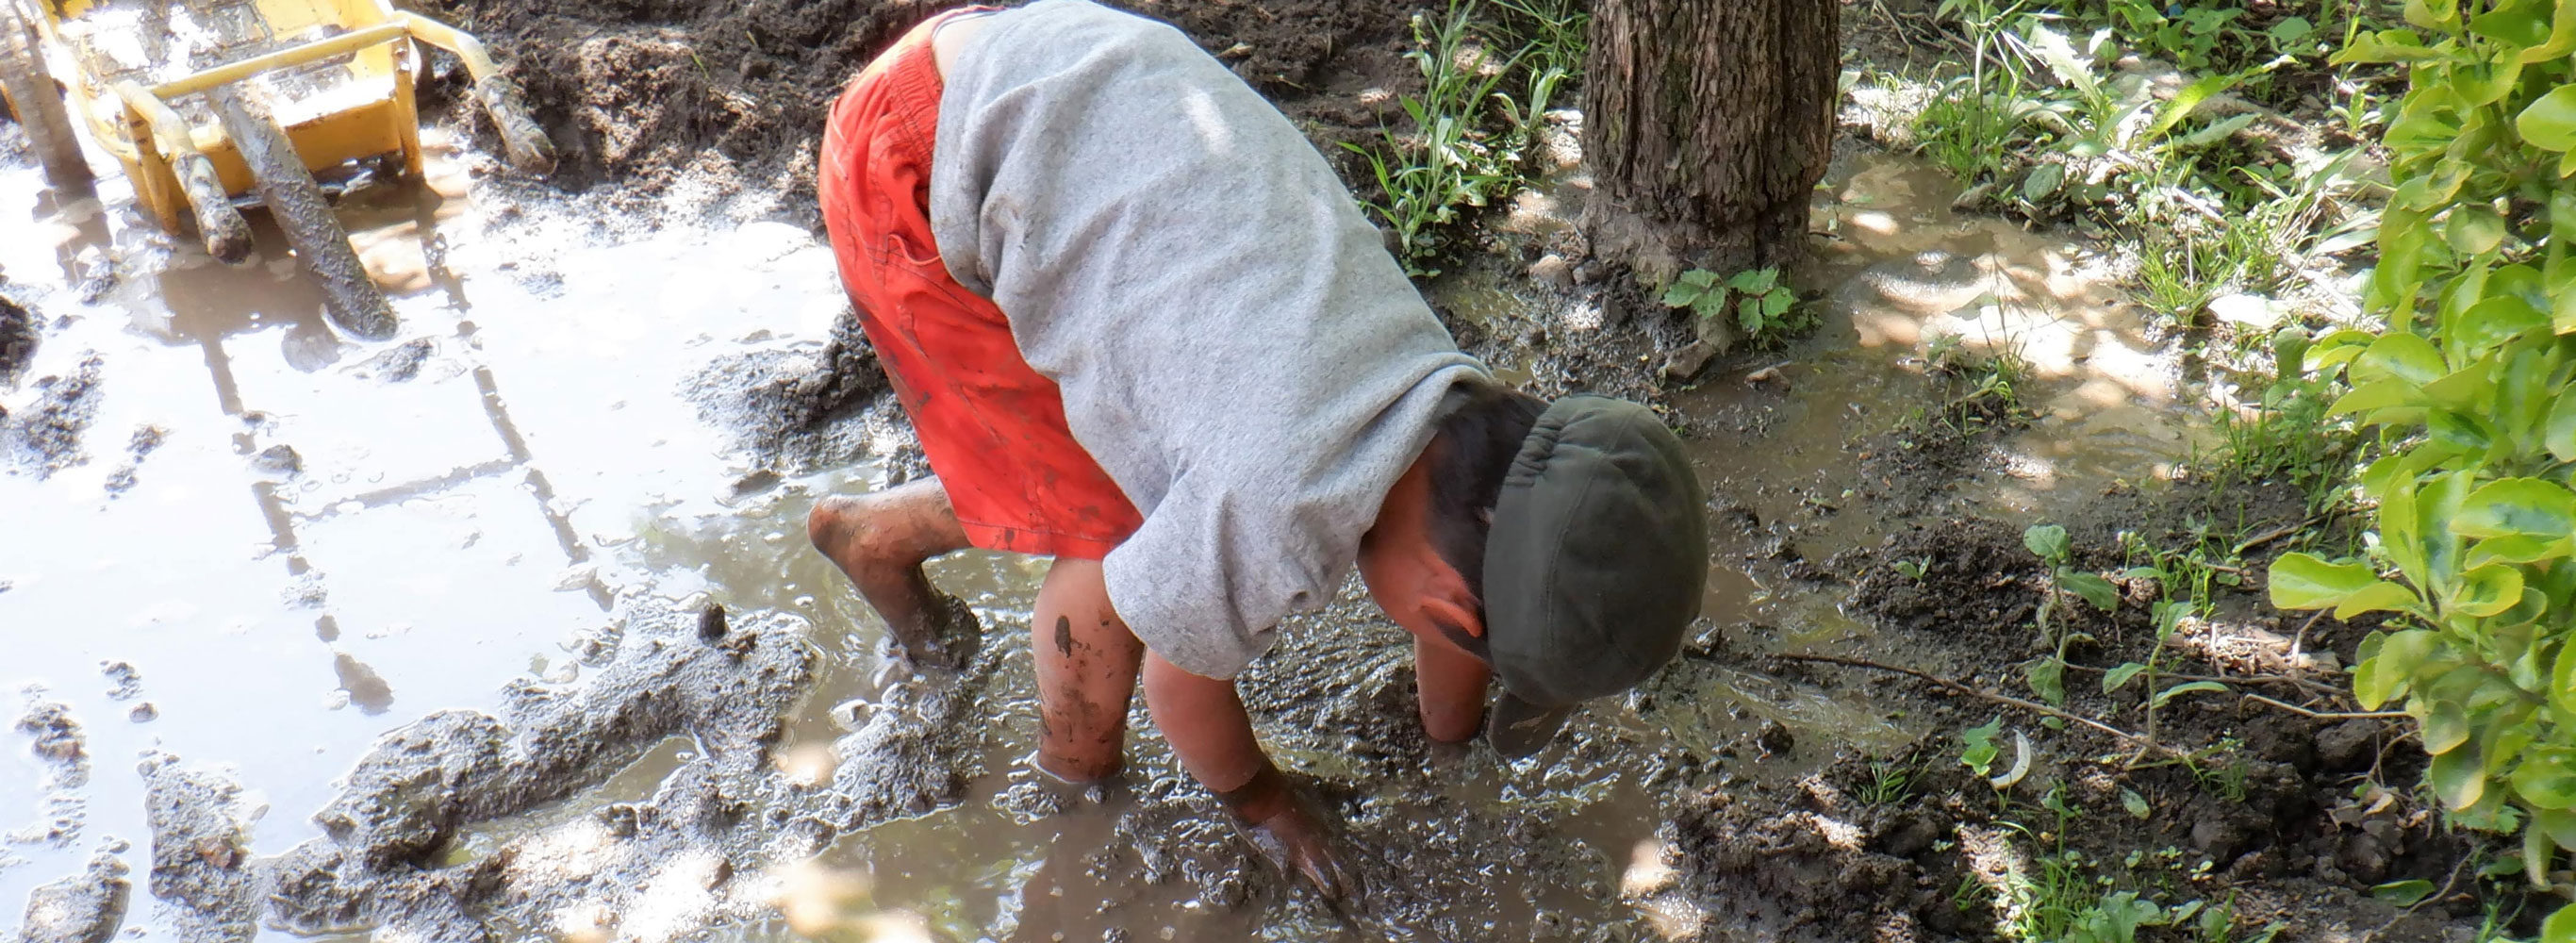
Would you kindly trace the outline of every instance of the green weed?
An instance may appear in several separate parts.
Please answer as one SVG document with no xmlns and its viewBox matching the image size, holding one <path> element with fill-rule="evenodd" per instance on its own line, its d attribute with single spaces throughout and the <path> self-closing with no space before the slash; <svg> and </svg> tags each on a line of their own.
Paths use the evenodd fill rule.
<svg viewBox="0 0 2576 943">
<path fill-rule="evenodd" d="M 1940 431 L 1961 437 L 1994 425 L 2003 424 L 2025 412 L 2021 395 L 2032 376 L 2032 369 L 2018 344 L 2009 344 L 1982 354 L 1968 351 L 1959 335 L 1935 335 L 1927 345 L 1924 361 L 1927 374 L 1941 381 L 1944 394 L 1937 416 L 1927 413 L 1924 418 L 1938 423 Z"/>
<path fill-rule="evenodd" d="M 1858 798 L 1866 805 L 1874 807 L 1886 807 L 1899 804 L 1911 794 L 1915 767 L 1892 760 L 1877 760 L 1870 764 L 1870 780 L 1863 783 Z"/>
<path fill-rule="evenodd" d="M 2058 631 L 2052 622 L 2062 597 L 2071 595 L 2107 613 L 2116 609 L 2121 598 L 2117 588 L 2102 576 L 2073 567 L 2070 541 L 2063 526 L 2043 524 L 2028 527 L 2023 534 L 2024 546 L 2040 559 L 2049 572 L 2049 582 L 2034 618 L 2041 637 L 2052 645 L 2052 654 L 2024 665 L 2025 677 L 2034 691 L 2052 704 L 2063 706 L 2068 701 L 2064 684 L 2065 653 L 2075 642 L 2092 640 L 2088 634 L 2074 631 Z"/>
<path fill-rule="evenodd" d="M 1669 308 L 1688 308 L 1700 319 L 1730 318 L 1750 346 L 1776 347 L 1790 337 L 1812 330 L 1818 321 L 1813 310 L 1798 308 L 1796 293 L 1781 281 L 1777 267 L 1742 271 L 1721 281 L 1714 273 L 1696 268 L 1681 273 L 1665 290 L 1660 301 Z"/>
<path fill-rule="evenodd" d="M 2002 718 L 1999 716 L 1987 723 L 1964 731 L 1960 734 L 1961 749 L 1957 760 L 1981 778 L 1989 775 L 1994 763 L 2000 754 L 2001 748 L 1996 741 L 2002 726 Z"/>
<path fill-rule="evenodd" d="M 1523 152 L 1534 140 L 1543 115 L 1571 72 L 1561 65 L 1530 65 L 1566 55 L 1562 37 L 1531 39 L 1508 56 L 1497 56 L 1491 28 L 1477 18 L 1477 0 L 1456 0 L 1442 17 L 1416 13 L 1411 25 L 1416 47 L 1405 55 L 1416 63 L 1424 79 L 1424 91 L 1398 102 L 1413 126 L 1408 133 L 1382 128 L 1377 146 L 1343 145 L 1366 161 L 1378 193 L 1361 201 L 1364 209 L 1395 234 L 1397 256 L 1411 276 L 1426 277 L 1439 273 L 1430 263 L 1450 249 L 1445 229 L 1459 220 L 1464 210 L 1483 206 L 1525 183 Z"/>
</svg>

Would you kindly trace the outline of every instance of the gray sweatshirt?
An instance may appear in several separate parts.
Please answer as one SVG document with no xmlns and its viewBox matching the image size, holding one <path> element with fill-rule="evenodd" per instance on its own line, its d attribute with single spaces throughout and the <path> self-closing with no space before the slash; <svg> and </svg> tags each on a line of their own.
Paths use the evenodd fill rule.
<svg viewBox="0 0 2576 943">
<path fill-rule="evenodd" d="M 1110 602 L 1146 646 L 1178 667 L 1206 677 L 1231 678 L 1266 648 L 1285 614 L 1320 607 L 1339 587 L 1388 490 L 1422 450 L 1450 385 L 1486 375 L 1439 324 L 1320 154 L 1276 109 L 1175 28 L 1080 0 L 1047 0 L 997 14 L 948 62 L 928 204 L 944 264 L 960 283 L 998 303 L 1027 362 L 1060 385 L 1070 430 L 1144 515 L 1142 528 L 1103 561 Z"/>
</svg>

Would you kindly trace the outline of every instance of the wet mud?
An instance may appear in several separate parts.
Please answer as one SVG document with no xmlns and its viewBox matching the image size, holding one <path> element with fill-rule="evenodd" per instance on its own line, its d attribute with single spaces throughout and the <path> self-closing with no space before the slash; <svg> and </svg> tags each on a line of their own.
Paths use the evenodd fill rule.
<svg viewBox="0 0 2576 943">
<path fill-rule="evenodd" d="M 31 359 L 40 340 L 40 331 L 35 317 L 26 307 L 0 294 L 0 388 L 13 387 Z"/>
<path fill-rule="evenodd" d="M 804 638 L 802 621 L 777 613 L 742 619 L 707 637 L 698 614 L 640 600 L 631 604 L 592 678 L 571 685 L 522 682 L 506 692 L 509 705 L 501 718 L 475 711 L 441 711 L 392 733 L 358 764 L 341 793 L 314 816 L 326 836 L 305 842 L 269 865 L 275 921 L 304 934 L 390 928 L 432 939 L 494 939 L 488 919 L 536 920 L 567 907 L 621 913 L 662 903 L 653 894 L 703 895 L 721 888 L 738 849 L 725 841 L 767 788 L 769 746 L 780 734 L 784 716 L 812 680 L 816 654 Z M 596 785 L 674 735 L 689 737 L 703 753 L 647 803 L 606 808 L 596 816 L 516 841 L 467 863 L 442 862 L 464 827 L 530 811 Z M 667 870 L 693 861 L 703 886 L 685 889 Z M 558 880 L 576 869 L 585 880 L 575 887 Z"/>
<path fill-rule="evenodd" d="M 818 352 L 762 351 L 725 355 L 688 380 L 689 395 L 698 405 L 701 420 L 733 432 L 735 447 L 762 459 L 767 477 L 744 479 L 740 490 L 757 490 L 775 482 L 779 474 L 802 474 L 849 463 L 868 453 L 867 439 L 886 437 L 888 415 L 883 411 L 887 381 L 855 316 L 845 310 L 833 323 L 829 339 Z M 927 465 L 915 455 L 898 461 L 909 474 L 923 474 Z M 861 415 L 876 406 L 877 417 Z M 893 438 L 909 439 L 898 431 Z"/>
<path fill-rule="evenodd" d="M 512 57 L 511 68 L 561 156 L 552 182 L 638 214 L 659 215 L 674 203 L 746 218 L 778 218 L 819 230 L 814 164 L 830 102 L 875 53 L 909 27 L 938 11 L 965 5 L 964 0 L 771 0 L 719 8 L 690 3 L 563 0 L 529 3 L 494 0 L 436 0 L 424 10 L 477 34 Z M 1419 81 L 1417 71 L 1399 58 L 1409 7 L 1384 0 L 1265 0 L 1240 4 L 1139 0 L 1118 6 L 1169 19 L 1308 124 L 1337 127 L 1354 140 L 1394 106 L 1360 106 L 1352 96 L 1361 86 Z M 456 121 L 490 134 L 463 94 L 462 70 L 448 66 Z"/>
<path fill-rule="evenodd" d="M 7 454 L 13 471 L 43 478 L 89 460 L 82 439 L 97 415 L 102 360 L 93 353 L 85 355 L 70 371 L 38 377 L 25 384 L 36 394 L 33 402 L 0 416 L 0 453 Z"/>
<path fill-rule="evenodd" d="M 1101 787 L 1066 787 L 1027 769 L 1037 726 L 1025 621 L 1041 565 L 964 553 L 931 568 L 988 628 L 964 669 L 875 679 L 880 630 L 794 526 L 816 495 L 901 483 L 927 470 L 812 236 L 812 158 L 825 107 L 878 42 L 943 3 L 436 2 L 426 7 L 500 47 L 564 156 L 550 186 L 501 172 L 489 154 L 448 147 L 432 201 L 345 205 L 373 266 L 394 259 L 403 337 L 367 343 L 333 334 L 272 233 L 255 289 L 108 209 L 39 220 L 75 234 L 8 258 L 28 307 L 0 305 L 10 499 L 81 507 L 60 554 L 99 560 L 96 576 L 38 558 L 0 556 L 0 605 L 106 627 L 110 650 L 38 654 L 56 687 L 22 716 L 28 774 L 0 779 L 12 820 L 0 884 L 28 899 L 28 939 L 99 939 L 125 925 L 191 942 L 369 931 L 387 939 L 763 940 L 854 933 L 892 907 L 957 940 L 1981 940 L 2005 917 L 1980 893 L 2029 863 L 2015 832 L 2053 785 L 2082 816 L 2051 831 L 2092 856 L 2172 848 L 2173 867 L 2131 875 L 2181 899 L 2239 890 L 2248 927 L 2279 918 L 2297 939 L 2437 937 L 2463 916 L 2454 898 L 2407 917 L 2367 899 L 2375 881 L 2444 877 L 2464 852 L 2410 801 L 2355 798 L 2350 777 L 2411 775 L 2386 724 L 2300 720 L 2226 699 L 2178 701 L 2163 737 L 2245 746 L 2218 786 L 2181 768 L 2117 771 L 2084 761 L 2112 745 L 2013 716 L 2041 753 L 2011 812 L 1956 760 L 1955 734 L 1998 711 L 1932 685 L 1775 655 L 1854 655 L 2017 692 L 2044 577 L 2018 536 L 2035 519 L 2067 524 L 2084 566 L 2110 569 L 2116 531 L 2172 540 L 2203 518 L 2271 522 L 2298 502 L 2263 488 L 2218 494 L 2170 474 L 2191 448 L 2192 381 L 2082 241 L 1957 212 L 1919 166 L 1847 148 L 1819 201 L 1818 262 L 1792 280 L 1829 317 L 1821 337 L 1780 350 L 1719 349 L 1587 254 L 1568 222 L 1586 195 L 1571 149 L 1547 191 L 1521 194 L 1427 295 L 1460 342 L 1511 380 L 1548 395 L 1587 389 L 1654 403 L 1690 435 L 1717 525 L 1708 611 L 1683 659 L 1645 689 L 1581 712 L 1549 751 L 1521 763 L 1427 741 L 1416 721 L 1409 644 L 1353 587 L 1293 625 L 1240 685 L 1265 744 L 1336 818 L 1367 893 L 1327 906 L 1269 870 L 1133 710 L 1129 772 Z M 1369 0 L 1134 4 L 1174 21 L 1277 101 L 1323 146 L 1373 133 L 1416 72 L 1401 58 L 1407 9 Z M 2192 671 L 2278 671 L 2303 651 L 2349 659 L 2359 626 L 2268 622 L 2245 593 L 2187 634 Z M 1958 380 L 1926 366 L 1923 349 L 1945 335 L 1976 351 L 2022 345 L 2036 371 L 2027 409 L 1951 414 Z M 204 582 L 167 582 L 115 559 L 153 514 L 184 521 Z M 2143 655 L 2143 607 L 2064 616 L 2098 640 L 2069 657 L 2096 668 Z M 488 136 L 454 66 L 437 56 L 449 126 Z M 253 664 L 287 679 L 236 709 L 241 685 L 188 677 Z M 2135 709 L 2092 685 L 2075 675 L 2078 712 Z M 204 728 L 238 713 L 276 730 L 229 740 Z M 1888 765 L 1911 771 L 1905 798 L 1869 799 Z M 91 321 L 52 335 L 35 305 Z M 217 638 L 237 655 L 188 650 L 179 636 Z M 711 290 L 688 264 L 741 275 Z"/>
<path fill-rule="evenodd" d="M 30 893 L 17 938 L 21 943 L 105 943 L 115 937 L 122 926 L 131 896 L 129 869 L 117 855 L 125 849 L 122 843 L 114 843 L 93 857 L 82 874 L 65 878 L 40 886 Z"/>
</svg>

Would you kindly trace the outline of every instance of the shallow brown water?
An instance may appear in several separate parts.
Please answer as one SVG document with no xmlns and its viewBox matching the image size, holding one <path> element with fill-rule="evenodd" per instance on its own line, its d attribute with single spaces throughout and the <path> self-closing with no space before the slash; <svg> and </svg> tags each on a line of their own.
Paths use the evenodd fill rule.
<svg viewBox="0 0 2576 943">
<path fill-rule="evenodd" d="M 252 844 L 272 854 L 320 833 L 308 818 L 375 737 L 438 708 L 496 708 L 510 678 L 578 676 L 575 640 L 603 625 L 614 600 L 633 593 L 803 614 L 826 657 L 823 676 L 780 749 L 792 766 L 843 733 L 835 706 L 871 700 L 877 626 L 804 540 L 800 523 L 814 496 L 882 480 L 868 461 L 737 493 L 751 465 L 682 393 L 687 377 L 722 355 L 814 350 L 842 305 L 829 254 L 808 232 L 772 223 L 627 232 L 486 195 L 457 169 L 473 157 L 444 151 L 431 189 L 360 194 L 344 210 L 373 269 L 394 289 L 403 329 L 392 344 L 351 345 L 330 331 L 274 231 L 251 266 L 228 269 L 144 226 L 107 181 L 104 204 L 56 211 L 28 168 L 0 168 L 0 272 L 36 312 L 71 323 L 49 333 L 27 378 L 67 371 L 89 350 L 104 360 L 85 462 L 48 477 L 0 475 L 0 685 L 70 704 L 97 763 L 73 842 L 0 842 L 0 913 L 14 918 L 29 889 L 68 874 L 106 837 L 148 842 L 133 759 L 151 750 L 227 766 L 268 806 Z M 1844 243 L 1802 279 L 1827 293 L 1828 329 L 1785 353 L 1788 391 L 1713 375 L 1679 400 L 1686 411 L 1758 418 L 1752 440 L 1713 438 L 1694 450 L 1704 477 L 1764 521 L 1784 521 L 1852 489 L 1858 465 L 1846 444 L 1896 427 L 1920 396 L 1919 345 L 1934 330 L 2021 345 L 2043 378 L 2040 423 L 2012 443 L 2011 471 L 1978 481 L 1997 503 L 2036 516 L 2117 476 L 2148 476 L 2186 448 L 2167 358 L 2073 245 L 1950 214 L 1936 176 L 1900 161 L 1867 160 L 1821 204 Z M 1023 781 L 1036 730 L 1026 669 L 1012 665 L 991 691 L 992 747 L 962 804 L 847 836 L 821 858 L 824 873 L 861 876 L 878 905 L 913 909 L 957 937 L 1096 939 L 1113 926 L 1139 939 L 1264 940 L 1314 929 L 1275 923 L 1278 910 L 1206 908 L 1179 882 L 1142 890 L 1106 887 L 1083 872 L 1129 797 L 1024 823 L 994 799 Z M 1496 938 L 1524 938 L 1543 909 L 1651 925 L 1615 888 L 1654 848 L 1655 802 L 1628 780 L 1546 782 L 1488 765 L 1450 786 L 1466 805 L 1550 803 L 1596 868 L 1571 884 L 1488 874 L 1521 885 L 1492 923 Z M 1600 712 L 1642 741 L 1713 742 L 1774 720 L 1799 734 L 1800 748 L 1747 772 L 1795 777 L 1846 747 L 1894 751 L 1917 735 L 1861 703 L 1740 671 L 1723 674 L 1683 710 Z M 1722 623 L 1762 623 L 1776 634 L 1738 640 L 1747 650 L 1799 649 L 1866 634 L 1827 591 L 1760 585 L 1730 564 L 1756 547 L 1719 546 L 1707 611 Z M 692 749 L 674 739 L 594 791 L 521 818 L 477 826 L 454 855 L 463 858 L 651 791 Z M 998 625 L 1024 625 L 1042 562 L 971 552 L 938 562 L 933 576 Z M 38 820 L 44 766 L 16 747 L 0 758 L 0 830 Z M 1852 505 L 1798 537 L 1811 560 L 1877 538 L 1870 509 Z M 1548 319 L 1551 301 L 1492 287 L 1488 317 Z M 121 280 L 94 304 L 78 300 L 78 273 L 104 253 Z M 139 699 L 112 698 L 101 662 L 129 662 L 143 679 Z M 375 358 L 420 340 L 432 348 L 407 381 Z M 1172 769 L 1158 738 L 1135 743 L 1138 778 Z M 294 449 L 300 471 L 264 470 L 253 458 L 276 445 Z M 163 429 L 163 443 L 137 462 L 124 450 L 139 427 Z M 1338 757 L 1318 750 L 1282 756 L 1292 767 L 1329 773 Z M 783 921 L 721 931 L 744 940 L 793 937 Z M 127 926 L 162 927 L 141 889 Z M 131 488 L 108 486 L 131 463 Z M 158 717 L 128 721 L 140 701 Z"/>
</svg>

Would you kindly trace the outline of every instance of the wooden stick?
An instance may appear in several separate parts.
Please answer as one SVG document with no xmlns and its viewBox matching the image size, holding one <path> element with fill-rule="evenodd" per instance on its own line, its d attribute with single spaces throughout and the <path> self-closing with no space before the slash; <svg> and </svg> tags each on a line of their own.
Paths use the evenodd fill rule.
<svg viewBox="0 0 2576 943">
<path fill-rule="evenodd" d="M 2143 749 L 2183 759 L 2189 758 L 2188 753 L 2121 729 L 2044 704 L 1971 686 L 1958 681 L 1907 668 L 1863 660 L 1821 655 L 1778 654 L 1770 657 L 1781 660 L 1824 663 L 1900 674 L 1916 678 L 1954 692 L 2083 725 L 2109 734 L 2125 742 L 2139 744 Z"/>
<path fill-rule="evenodd" d="M 2403 711 L 2329 712 L 2317 711 L 2264 696 L 2247 693 L 2243 697 L 2316 719 L 2388 719 L 2403 718 L 2411 715 Z"/>
</svg>

